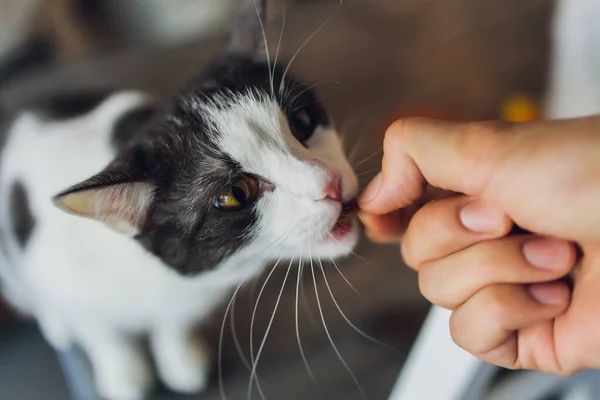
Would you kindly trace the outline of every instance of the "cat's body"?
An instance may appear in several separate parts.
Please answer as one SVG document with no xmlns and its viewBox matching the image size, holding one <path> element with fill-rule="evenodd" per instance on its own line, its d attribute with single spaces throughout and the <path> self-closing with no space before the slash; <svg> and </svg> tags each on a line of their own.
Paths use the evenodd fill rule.
<svg viewBox="0 0 600 400">
<path fill-rule="evenodd" d="M 49 342 L 57 348 L 80 345 L 90 358 L 100 393 L 112 400 L 140 399 L 150 390 L 153 380 L 149 362 L 140 348 L 139 338 L 147 335 L 160 377 L 170 388 L 182 392 L 197 392 L 205 386 L 211 367 L 211 350 L 191 331 L 225 301 L 239 284 L 257 276 L 269 261 L 317 257 L 336 257 L 350 253 L 358 238 L 357 224 L 342 212 L 342 204 L 357 196 L 357 179 L 343 153 L 337 133 L 308 86 L 299 84 L 282 68 L 241 54 L 256 52 L 257 25 L 254 2 L 248 2 L 239 25 L 245 29 L 232 35 L 231 53 L 167 102 L 157 105 L 144 94 L 133 92 L 114 93 L 97 99 L 58 98 L 50 107 L 36 107 L 22 112 L 10 123 L 0 163 L 0 268 L 5 296 L 22 312 L 35 318 Z"/>
<path fill-rule="evenodd" d="M 15 122 L 6 146 L 1 166 L 0 191 L 3 195 L 1 218 L 5 246 L 13 251 L 5 253 L 2 267 L 8 296 L 19 309 L 36 318 L 47 340 L 58 349 L 77 344 L 86 347 L 86 351 L 105 352 L 107 357 L 118 358 L 123 356 L 123 350 L 109 343 L 106 349 L 102 343 L 111 337 L 93 342 L 88 338 L 97 334 L 114 335 L 141 334 L 158 335 L 163 326 L 186 335 L 193 323 L 201 321 L 229 292 L 231 286 L 211 287 L 211 281 L 202 279 L 190 280 L 164 268 L 162 262 L 133 241 L 93 221 L 76 218 L 58 210 L 49 199 L 66 187 L 96 173 L 111 161 L 115 153 L 112 142 L 112 122 L 141 100 L 138 94 L 124 93 L 109 98 L 94 111 L 69 121 L 45 121 L 33 113 L 22 114 Z M 143 392 L 150 381 L 137 381 L 136 377 L 149 380 L 149 371 L 144 371 L 141 358 L 116 362 L 123 378 L 122 387 L 113 387 L 119 383 L 106 383 L 102 394 L 117 398 L 129 398 L 125 390 L 129 384 L 134 394 L 138 385 Z M 27 194 L 25 207 L 30 208 L 34 221 L 30 236 L 25 236 L 22 244 L 9 238 L 20 215 L 10 214 L 19 184 Z M 175 363 L 163 367 L 172 370 L 172 374 L 195 373 L 197 379 L 169 386 L 181 390 L 201 390 L 204 371 L 188 367 L 185 372 Z"/>
</svg>

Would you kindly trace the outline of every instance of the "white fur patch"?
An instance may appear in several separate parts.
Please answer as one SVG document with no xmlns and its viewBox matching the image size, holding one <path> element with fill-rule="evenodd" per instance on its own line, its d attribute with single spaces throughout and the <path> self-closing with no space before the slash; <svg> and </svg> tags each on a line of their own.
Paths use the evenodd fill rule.
<svg viewBox="0 0 600 400">
<path fill-rule="evenodd" d="M 349 200 L 357 196 L 358 180 L 343 153 L 341 143 L 336 132 L 332 128 L 318 127 L 305 148 L 292 135 L 286 118 L 274 100 L 256 93 L 247 93 L 232 100 L 229 96 L 226 104 L 220 104 L 217 108 L 206 104 L 198 107 L 208 115 L 218 134 L 214 139 L 220 148 L 240 164 L 244 172 L 255 174 L 274 184 L 275 189 L 264 194 L 257 204 L 259 219 L 256 242 L 252 246 L 262 246 L 266 243 L 281 239 L 281 243 L 272 252 L 272 257 L 333 257 L 348 253 L 357 241 L 356 231 L 339 242 L 326 241 L 330 236 L 330 232 L 340 214 L 340 205 L 324 200 L 331 177 L 331 171 L 338 175 L 341 183 L 343 200 Z"/>
</svg>

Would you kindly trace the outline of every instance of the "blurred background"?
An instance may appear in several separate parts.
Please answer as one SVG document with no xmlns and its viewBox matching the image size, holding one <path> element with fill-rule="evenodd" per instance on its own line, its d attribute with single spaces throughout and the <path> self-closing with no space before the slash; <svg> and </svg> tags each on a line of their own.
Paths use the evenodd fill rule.
<svg viewBox="0 0 600 400">
<path fill-rule="evenodd" d="M 338 0 L 281 0 L 286 21 L 272 21 L 267 28 L 269 45 L 274 52 L 282 31 L 281 59 L 287 63 L 314 31 L 335 12 L 335 16 L 304 46 L 293 63 L 292 70 L 315 84 L 344 136 L 364 185 L 377 171 L 384 128 L 397 117 L 419 115 L 461 120 L 498 118 L 505 100 L 521 94 L 538 100 L 545 92 L 553 0 L 345 0 L 338 12 Z M 0 0 L 0 110 L 8 114 L 41 97 L 64 91 L 101 88 L 138 88 L 166 96 L 200 71 L 223 44 L 228 26 L 232 23 L 238 0 Z M 429 306 L 419 294 L 415 274 L 403 266 L 396 246 L 375 246 L 363 241 L 352 257 L 339 263 L 345 279 L 329 264 L 327 280 L 341 310 L 360 330 L 398 349 L 393 352 L 358 335 L 341 316 L 322 278 L 317 276 L 316 293 L 310 273 L 305 273 L 299 325 L 302 342 L 316 382 L 311 380 L 297 348 L 295 318 L 295 278 L 288 283 L 258 366 L 258 376 L 268 399 L 360 399 L 359 392 L 328 341 L 314 298 L 318 292 L 332 339 L 370 400 L 387 399 Z M 56 357 L 32 323 L 16 319 L 3 308 L 0 323 L 0 400 L 62 400 L 70 398 Z M 234 327 L 244 352 L 248 354 L 250 317 L 259 292 L 250 286 L 237 296 L 234 318 L 226 326 L 224 342 L 224 382 L 228 399 L 245 399 L 249 376 L 238 354 L 231 332 Z M 260 302 L 254 330 L 255 348 L 260 344 L 283 280 L 283 269 L 270 278 Z M 224 308 L 203 328 L 216 346 Z M 193 398 L 220 399 L 216 375 L 206 393 Z M 155 399 L 186 399 L 159 389 Z"/>
</svg>

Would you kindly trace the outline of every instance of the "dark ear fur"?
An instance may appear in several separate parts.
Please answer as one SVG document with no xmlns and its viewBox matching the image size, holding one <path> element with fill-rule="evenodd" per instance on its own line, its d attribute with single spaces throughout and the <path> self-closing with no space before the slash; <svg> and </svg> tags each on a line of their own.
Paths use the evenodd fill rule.
<svg viewBox="0 0 600 400">
<path fill-rule="evenodd" d="M 97 220 L 120 232 L 132 235 L 139 233 L 144 224 L 153 199 L 154 184 L 145 177 L 143 171 L 128 150 L 125 154 L 115 160 L 102 172 L 70 188 L 54 197 L 54 204 L 63 211 L 76 215 Z"/>
</svg>

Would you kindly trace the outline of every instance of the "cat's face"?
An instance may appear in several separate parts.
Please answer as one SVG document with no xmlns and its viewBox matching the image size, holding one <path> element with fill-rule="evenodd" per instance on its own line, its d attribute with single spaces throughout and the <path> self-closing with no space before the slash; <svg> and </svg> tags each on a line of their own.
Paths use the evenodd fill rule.
<svg viewBox="0 0 600 400">
<path fill-rule="evenodd" d="M 339 137 L 322 106 L 309 87 L 287 77 L 281 87 L 283 71 L 278 66 L 271 75 L 266 65 L 242 60 L 217 68 L 173 98 L 120 153 L 106 171 L 59 196 L 57 203 L 73 213 L 73 205 L 94 204 L 94 217 L 133 234 L 143 245 L 181 273 L 192 274 L 215 268 L 229 256 L 238 252 L 269 259 L 311 257 L 337 257 L 349 253 L 357 242 L 358 230 L 356 222 L 342 213 L 342 204 L 356 198 L 357 179 L 343 152 Z"/>
</svg>

